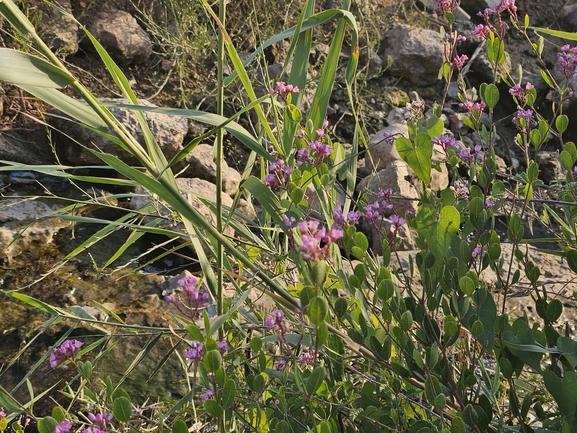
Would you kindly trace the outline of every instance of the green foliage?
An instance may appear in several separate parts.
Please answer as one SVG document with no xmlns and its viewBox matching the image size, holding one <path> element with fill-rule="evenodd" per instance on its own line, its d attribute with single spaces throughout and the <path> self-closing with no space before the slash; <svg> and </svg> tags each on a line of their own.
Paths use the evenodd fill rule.
<svg viewBox="0 0 577 433">
<path fill-rule="evenodd" d="M 113 415 L 119 430 L 140 415 L 121 384 L 164 337 L 177 340 L 151 373 L 153 377 L 170 356 L 179 355 L 186 392 L 178 401 L 169 401 L 148 421 L 155 428 L 183 433 L 191 423 L 202 422 L 221 431 L 328 432 L 371 432 L 391 429 L 401 432 L 496 432 L 508 425 L 511 431 L 532 432 L 531 418 L 549 431 L 575 431 L 577 341 L 559 333 L 564 305 L 559 299 L 550 299 L 541 271 L 524 246 L 527 217 L 541 184 L 538 151 L 552 133 L 561 140 L 571 120 L 557 109 L 550 122 L 540 115 L 532 122 L 519 118 L 517 143 L 526 156 L 525 168 L 506 179 L 498 178 L 495 150 L 495 125 L 481 123 L 481 110 L 471 109 L 465 122 L 478 133 L 480 150 L 446 148 L 446 161 L 433 161 L 434 147 L 444 132 L 438 104 L 429 119 L 418 115 L 408 121 L 409 136 L 396 139 L 396 149 L 422 183 L 415 213 L 387 215 L 393 226 L 388 234 L 381 231 L 385 219 L 366 214 L 368 195 L 353 199 L 355 177 L 346 172 L 356 165 L 360 127 L 357 121 L 351 161 L 345 161 L 343 145 L 333 143 L 324 121 L 332 91 L 337 82 L 346 88 L 351 104 L 358 57 L 358 27 L 346 0 L 341 9 L 315 12 L 315 1 L 306 1 L 295 27 L 268 39 L 243 63 L 233 40 L 208 3 L 182 5 L 197 15 L 179 19 L 196 20 L 201 10 L 212 18 L 223 44 L 218 56 L 227 54 L 234 71 L 222 85 L 240 84 L 250 103 L 232 118 L 191 110 L 154 109 L 203 121 L 215 128 L 195 140 L 170 162 L 166 161 L 146 123 L 126 77 L 99 44 L 88 35 L 122 93 L 131 101 L 126 107 L 137 111 L 146 140 L 143 146 L 86 90 L 40 40 L 33 27 L 10 0 L 2 1 L 0 10 L 14 28 L 35 42 L 43 58 L 5 49 L 0 53 L 17 67 L 0 66 L 0 79 L 11 82 L 59 108 L 80 123 L 101 132 L 138 159 L 145 172 L 108 155 L 95 151 L 104 164 L 163 200 L 174 218 L 156 214 L 153 223 L 142 226 L 129 222 L 137 213 L 128 213 L 116 221 L 105 221 L 106 227 L 66 257 L 66 261 L 119 227 L 185 238 L 195 252 L 210 292 L 221 295 L 225 279 L 239 294 L 233 301 L 217 296 L 217 316 L 193 308 L 183 309 L 163 327 L 127 325 L 114 311 L 109 313 L 117 322 L 103 322 L 46 303 L 18 291 L 9 295 L 51 316 L 53 322 L 84 323 L 104 335 L 65 362 L 73 371 L 64 392 L 82 404 Z M 215 227 L 182 197 L 170 168 L 201 141 L 225 130 L 238 137 L 264 164 L 261 177 L 245 175 L 241 192 L 260 204 L 259 223 L 246 221 L 236 211 L 203 199 L 216 215 Z M 568 141 L 558 157 L 567 175 L 552 186 L 562 200 L 544 210 L 563 232 L 558 242 L 570 268 L 577 273 L 577 183 L 573 178 L 577 147 Z M 293 62 L 290 83 L 303 88 L 301 92 L 283 91 L 257 98 L 248 68 L 265 48 L 284 39 L 291 39 L 287 64 Z M 111 340 L 132 333 L 152 335 L 118 382 L 98 376 L 99 357 Z M 302 94 L 306 82 L 313 28 L 335 22 L 333 39 L 308 113 L 303 109 Z M 509 309 L 509 296 L 522 280 L 530 286 L 538 318 L 515 317 Z M 363 218 L 383 235 L 383 256 L 374 255 L 368 235 L 348 219 L 350 210 L 365 212 Z M 418 249 L 403 267 L 398 260 L 398 229 L 406 222 L 414 233 Z M 491 33 L 485 47 L 494 72 L 506 60 L 503 38 Z M 0 406 L 14 414 L 27 412 L 40 397 L 30 392 L 30 403 L 23 406 L 0 387 Z M 39 432 L 52 433 L 58 424 L 73 417 L 60 406 L 38 422 Z M 488 82 L 477 92 L 492 116 L 502 98 L 498 86 Z M 432 172 L 444 163 L 452 170 L 452 186 L 442 191 L 431 191 Z M 235 122 L 239 115 L 253 110 L 263 136 L 257 138 Z M 259 290 L 276 303 L 274 311 L 262 312 L 249 301 L 252 290 Z M 446 60 L 442 74 L 448 82 L 456 74 L 463 103 L 468 93 L 461 72 Z M 512 255 L 507 257 L 496 227 L 496 215 L 505 221 Z M 342 77 L 338 75 L 342 46 L 349 36 L 352 52 Z M 321 156 L 308 153 L 308 159 L 298 156 L 315 140 L 331 149 Z M 278 159 L 291 170 L 275 171 L 272 181 L 264 167 Z M 500 292 L 489 291 L 483 272 L 494 271 Z M 529 88 L 521 105 L 535 110 L 536 90 Z M 68 85 L 88 103 L 83 105 L 60 92 Z M 188 46 L 187 34 L 179 34 L 164 47 Z M 547 83 L 564 96 L 568 83 L 559 85 L 543 70 Z M 54 166 L 49 171 L 74 180 L 86 180 Z M 218 230 L 229 223 L 236 233 L 234 242 Z M 281 277 L 295 268 L 299 274 L 289 284 Z M 400 199 L 396 191 L 382 192 L 382 200 Z M 184 235 L 166 227 L 176 222 L 184 225 Z M 346 183 L 345 200 L 337 206 L 337 196 L 344 188 Z M 76 215 L 63 215 L 72 220 L 96 222 Z M 454 16 L 449 12 L 445 14 L 452 32 Z M 540 56 L 543 41 L 531 45 Z M 314 212 L 308 207 L 314 198 L 318 205 Z M 64 334 L 52 352 L 71 334 Z M 150 207 L 138 213 L 154 215 Z M 119 184 L 102 177 L 101 183 Z"/>
</svg>

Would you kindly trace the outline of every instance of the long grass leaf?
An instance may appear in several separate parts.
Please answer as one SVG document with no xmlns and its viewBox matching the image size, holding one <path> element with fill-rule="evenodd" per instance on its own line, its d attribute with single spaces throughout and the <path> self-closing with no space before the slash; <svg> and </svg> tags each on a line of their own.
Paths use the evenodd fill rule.
<svg viewBox="0 0 577 433">
<path fill-rule="evenodd" d="M 17 85 L 52 88 L 64 88 L 75 80 L 71 75 L 41 58 L 33 55 L 12 49 L 4 48 L 0 48 L 0 59 L 3 59 L 0 63 L 0 81 L 5 81 Z"/>
<path fill-rule="evenodd" d="M 159 107 L 153 107 L 125 104 L 118 104 L 106 103 L 102 105 L 109 107 L 122 108 L 136 111 L 149 112 L 185 117 L 200 122 L 215 126 L 218 128 L 223 128 L 252 150 L 256 152 L 261 156 L 270 161 L 274 161 L 274 159 L 258 140 L 252 136 L 249 131 L 237 123 L 228 118 L 211 113 L 197 110 Z M 251 108 L 259 105 L 263 98 L 260 98 L 249 105 Z"/>
<path fill-rule="evenodd" d="M 299 32 L 304 32 L 321 25 L 331 20 L 343 18 L 350 27 L 356 30 L 357 27 L 355 18 L 353 14 L 347 10 L 342 10 L 346 7 L 343 5 L 343 9 L 332 9 L 321 12 L 307 19 L 302 25 Z M 249 64 L 267 48 L 275 44 L 276 43 L 294 36 L 296 27 L 293 27 L 268 39 L 244 61 L 243 66 L 247 66 Z M 237 71 L 233 71 L 227 78 L 224 83 L 226 87 L 233 82 L 238 76 Z"/>
</svg>

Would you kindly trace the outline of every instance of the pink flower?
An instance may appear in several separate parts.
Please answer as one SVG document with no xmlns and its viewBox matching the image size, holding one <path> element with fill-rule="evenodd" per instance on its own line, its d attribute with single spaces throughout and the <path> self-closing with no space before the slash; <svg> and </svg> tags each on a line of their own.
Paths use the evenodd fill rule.
<svg viewBox="0 0 577 433">
<path fill-rule="evenodd" d="M 467 61 L 469 59 L 467 55 L 464 54 L 460 56 L 456 55 L 455 56 L 453 60 L 453 66 L 459 69 L 463 68 Z"/>
<path fill-rule="evenodd" d="M 217 342 L 217 345 L 222 356 L 223 355 L 230 349 L 230 348 L 229 344 L 225 341 L 219 341 L 221 342 Z"/>
<path fill-rule="evenodd" d="M 333 225 L 329 231 L 324 227 L 319 228 L 319 221 L 313 220 L 298 222 L 297 227 L 301 234 L 301 244 L 299 249 L 304 259 L 316 262 L 323 260 L 329 259 L 330 255 L 330 249 L 332 244 L 343 237 L 344 233 L 338 224 Z"/>
<path fill-rule="evenodd" d="M 55 350 L 51 353 L 49 358 L 49 362 L 52 368 L 56 368 L 58 365 L 62 364 L 62 369 L 66 369 L 69 367 L 63 363 L 69 359 L 73 359 L 77 353 L 84 343 L 76 340 L 65 340 L 59 348 Z"/>
<path fill-rule="evenodd" d="M 191 343 L 191 349 L 189 349 L 186 353 L 186 358 L 191 360 L 195 362 L 199 362 L 202 360 L 204 353 L 204 347 L 202 343 L 196 340 Z"/>
<path fill-rule="evenodd" d="M 201 400 L 203 404 L 206 400 L 213 398 L 214 394 L 212 390 L 210 389 L 209 389 L 201 396 Z"/>
<path fill-rule="evenodd" d="M 72 429 L 72 424 L 70 421 L 66 420 L 61 422 L 55 428 L 53 433 L 70 433 Z"/>
<path fill-rule="evenodd" d="M 472 257 L 474 258 L 478 257 L 481 253 L 482 249 L 481 246 L 476 246 L 472 252 Z"/>
<path fill-rule="evenodd" d="M 471 35 L 476 36 L 478 36 L 484 40 L 487 40 L 489 37 L 491 29 L 487 26 L 482 24 L 479 24 L 472 32 L 471 30 Z"/>
<path fill-rule="evenodd" d="M 106 425 L 110 423 L 113 419 L 113 415 L 112 414 L 107 412 L 103 412 L 103 413 L 94 414 L 89 412 L 88 416 L 89 420 L 103 430 L 106 430 Z"/>
</svg>

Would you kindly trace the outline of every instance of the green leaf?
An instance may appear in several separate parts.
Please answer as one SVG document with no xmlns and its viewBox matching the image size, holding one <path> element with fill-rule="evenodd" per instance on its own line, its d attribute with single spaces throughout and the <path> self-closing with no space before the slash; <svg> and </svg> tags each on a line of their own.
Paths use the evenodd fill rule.
<svg viewBox="0 0 577 433">
<path fill-rule="evenodd" d="M 190 336 L 194 339 L 201 342 L 204 341 L 204 336 L 202 332 L 198 326 L 194 324 L 190 324 L 187 328 L 187 331 Z"/>
<path fill-rule="evenodd" d="M 567 115 L 562 114 L 557 117 L 555 121 L 555 125 L 557 130 L 561 134 L 565 132 L 569 124 L 569 119 Z"/>
<path fill-rule="evenodd" d="M 465 424 L 461 417 L 457 416 L 455 417 L 454 417 L 451 423 L 451 427 L 450 432 L 453 433 L 467 433 L 466 425 Z"/>
<path fill-rule="evenodd" d="M 484 93 L 484 96 L 485 102 L 489 108 L 490 109 L 494 108 L 497 104 L 500 98 L 500 94 L 498 89 L 496 85 L 492 83 L 491 83 L 486 86 Z"/>
<path fill-rule="evenodd" d="M 577 420 L 575 416 L 577 405 L 577 377 L 574 371 L 567 371 L 564 377 L 562 378 L 557 377 L 555 373 L 549 370 L 545 370 L 543 373 L 544 382 L 547 389 L 555 399 L 564 421 L 569 427 L 566 431 L 571 432 L 577 431 Z"/>
<path fill-rule="evenodd" d="M 459 287 L 462 291 L 464 294 L 469 296 L 472 295 L 476 287 L 475 283 L 472 279 L 467 276 L 463 276 L 459 281 Z"/>
<path fill-rule="evenodd" d="M 253 176 L 251 176 L 241 184 L 241 185 L 255 197 L 274 221 L 280 224 L 283 224 L 283 216 L 286 211 L 282 206 L 273 192 L 263 184 L 260 180 Z"/>
<path fill-rule="evenodd" d="M 431 178 L 431 164 L 433 145 L 430 136 L 424 132 L 415 136 L 414 143 L 405 137 L 401 137 L 396 140 L 396 148 L 402 159 L 406 162 L 419 178 L 426 184 L 430 184 Z"/>
<path fill-rule="evenodd" d="M 253 380 L 252 383 L 252 387 L 250 383 L 249 382 L 249 386 L 258 394 L 260 394 L 263 390 L 265 386 L 265 379 L 263 375 L 259 373 L 259 374 L 255 375 Z"/>
<path fill-rule="evenodd" d="M 55 406 L 52 410 L 52 417 L 59 423 L 65 420 L 66 418 L 67 413 L 66 412 L 63 408 L 59 406 Z"/>
<path fill-rule="evenodd" d="M 0 63 L 0 80 L 20 86 L 21 85 L 37 87 L 54 88 L 63 88 L 73 82 L 74 78 L 67 72 L 40 58 L 27 53 L 6 48 L 0 48 L 0 58 L 3 60 Z"/>
<path fill-rule="evenodd" d="M 218 418 L 222 417 L 224 411 L 222 407 L 213 399 L 206 399 L 204 403 L 204 407 L 208 413 L 217 418 Z"/>
<path fill-rule="evenodd" d="M 577 273 L 577 250 L 573 249 L 570 249 L 566 254 L 567 263 L 570 268 L 573 272 Z"/>
<path fill-rule="evenodd" d="M 556 87 L 548 73 L 543 70 L 540 71 L 542 77 L 545 82 L 550 88 L 555 89 Z"/>
<path fill-rule="evenodd" d="M 209 350 L 204 356 L 203 364 L 207 371 L 213 373 L 218 370 L 222 363 L 222 357 L 219 350 Z"/>
<path fill-rule="evenodd" d="M 344 297 L 340 297 L 335 300 L 334 307 L 335 315 L 340 319 L 344 317 L 348 309 L 348 302 Z"/>
<path fill-rule="evenodd" d="M 318 326 L 323 323 L 328 312 L 328 304 L 327 300 L 323 297 L 317 296 L 310 300 L 309 304 L 307 308 L 307 315 L 309 319 L 313 325 Z"/>
<path fill-rule="evenodd" d="M 132 411 L 132 405 L 130 401 L 127 397 L 122 396 L 113 400 L 113 414 L 116 419 L 120 421 L 126 422 L 130 420 Z"/>
<path fill-rule="evenodd" d="M 541 33 L 549 34 L 556 37 L 569 40 L 577 40 L 577 34 L 572 32 L 568 32 L 555 30 L 547 28 L 535 27 L 528 27 L 531 29 Z"/>
<path fill-rule="evenodd" d="M 320 387 L 324 381 L 326 376 L 326 370 L 324 366 L 319 366 L 315 368 L 307 380 L 305 388 L 308 396 L 312 396 Z"/>
<path fill-rule="evenodd" d="M 225 384 L 222 390 L 222 404 L 224 409 L 228 409 L 232 407 L 235 398 L 236 392 L 236 385 L 234 379 L 228 379 Z"/>
<path fill-rule="evenodd" d="M 43 418 L 38 421 L 38 432 L 41 433 L 53 433 L 55 429 L 58 425 L 59 424 L 57 420 L 49 416 Z"/>
<path fill-rule="evenodd" d="M 557 299 L 554 299 L 550 302 L 549 302 L 546 308 L 546 316 L 547 320 L 551 323 L 554 323 L 561 315 L 563 310 L 563 306 L 562 302 Z"/>
<path fill-rule="evenodd" d="M 399 323 L 401 328 L 404 332 L 408 332 L 411 328 L 413 323 L 413 318 L 412 314 L 410 310 L 406 310 L 401 316 Z"/>
<path fill-rule="evenodd" d="M 564 150 L 559 154 L 559 156 L 560 162 L 563 169 L 567 171 L 571 171 L 572 170 L 574 161 L 571 155 L 568 151 Z"/>
<path fill-rule="evenodd" d="M 186 423 L 180 418 L 178 418 L 173 424 L 172 429 L 172 433 L 188 433 L 188 427 Z"/>
<path fill-rule="evenodd" d="M 439 137 L 443 134 L 444 130 L 444 123 L 441 118 L 436 117 L 432 117 L 428 120 L 427 125 L 425 131 L 431 138 L 435 137 Z"/>
<path fill-rule="evenodd" d="M 572 368 L 575 368 L 577 365 L 577 342 L 568 337 L 559 337 L 556 344 L 558 349 L 563 355 Z"/>
<path fill-rule="evenodd" d="M 446 206 L 441 209 L 438 218 L 434 207 L 430 205 L 422 205 L 418 210 L 416 218 L 418 232 L 427 242 L 430 251 L 435 255 L 436 263 L 442 263 L 447 253 L 452 240 L 458 231 L 460 223 L 460 214 L 458 210 L 452 206 Z"/>
</svg>

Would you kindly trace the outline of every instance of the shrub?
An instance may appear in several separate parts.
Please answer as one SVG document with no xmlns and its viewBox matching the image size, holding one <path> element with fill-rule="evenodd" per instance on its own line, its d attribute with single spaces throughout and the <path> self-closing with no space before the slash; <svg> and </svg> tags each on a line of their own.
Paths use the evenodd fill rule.
<svg viewBox="0 0 577 433">
<path fill-rule="evenodd" d="M 518 108 L 513 120 L 518 132 L 515 140 L 526 156 L 525 170 L 500 180 L 495 163 L 495 109 L 502 97 L 495 83 L 483 83 L 476 92 L 470 92 L 461 73 L 467 59 L 458 53 L 459 36 L 453 29 L 455 2 L 440 1 L 449 27 L 441 32 L 446 54 L 443 75 L 447 83 L 455 79 L 460 91 L 461 107 L 468 112 L 465 122 L 481 139 L 471 150 L 444 133 L 440 104 L 425 116 L 423 102 L 411 102 L 405 110 L 410 137 L 396 138 L 396 149 L 422 182 L 417 212 L 398 215 L 392 202 L 396 191 L 382 191 L 373 205 L 354 197 L 359 134 L 348 156 L 341 143 L 333 142 L 325 116 L 347 27 L 351 35 L 352 55 L 343 79 L 350 97 L 356 69 L 356 24 L 346 1 L 342 9 L 314 13 L 314 2 L 307 1 L 296 27 L 263 44 L 292 37 L 292 71 L 289 83 L 276 83 L 269 94 L 257 99 L 245 68 L 211 8 L 203 3 L 218 25 L 224 46 L 236 72 L 221 84 L 239 80 L 245 88 L 265 139 L 263 144 L 230 119 L 189 110 L 162 111 L 211 121 L 216 128 L 208 134 L 221 134 L 224 128 L 238 137 L 268 166 L 260 178 L 247 176 L 241 186 L 263 209 L 257 230 L 228 217 L 235 209 L 223 211 L 216 199 L 217 228 L 209 224 L 179 194 L 170 167 L 201 140 L 195 140 L 171 162 L 166 162 L 150 134 L 142 148 L 89 92 L 81 86 L 43 44 L 10 0 L 2 1 L 0 11 L 17 30 L 33 37 L 45 59 L 3 49 L 2 55 L 38 72 L 37 82 L 29 83 L 6 68 L 0 68 L 0 77 L 52 103 L 74 119 L 109 135 L 138 158 L 146 173 L 96 151 L 104 163 L 166 201 L 186 228 L 185 238 L 197 253 L 207 285 L 217 301 L 217 317 L 207 316 L 197 277 L 180 280 L 185 296 L 168 298 L 181 312 L 167 328 L 130 327 L 157 335 L 151 345 L 164 336 L 175 335 L 187 347 L 182 360 L 189 391 L 183 399 L 155 409 L 146 421 L 125 391 L 108 379 L 94 376 L 100 355 L 88 356 L 108 344 L 115 330 L 130 326 L 122 322 L 94 322 L 105 336 L 84 346 L 64 336 L 45 358 L 57 368 L 72 367 L 67 389 L 72 400 L 80 398 L 90 412 L 83 420 L 61 406 L 39 421 L 39 431 L 151 429 L 185 432 L 203 422 L 222 431 L 326 432 L 377 431 L 429 432 L 576 431 L 576 342 L 556 329 L 564 305 L 557 299 L 550 299 L 539 270 L 524 247 L 524 219 L 534 202 L 534 192 L 542 186 L 536 155 L 550 133 L 558 138 L 563 148 L 559 157 L 566 174 L 554 187 L 562 200 L 545 210 L 562 228 L 564 238 L 557 241 L 571 268 L 577 272 L 576 234 L 574 220 L 576 146 L 562 140 L 569 121 L 561 106 L 570 91 L 568 83 L 577 65 L 576 49 L 564 45 L 558 57 L 565 74 L 559 82 L 544 68 L 542 77 L 559 95 L 550 121 L 536 111 L 534 85 L 506 76 Z M 474 31 L 486 40 L 487 55 L 495 74 L 504 59 L 504 37 L 510 23 L 528 38 L 529 18 L 520 23 L 514 2 L 507 0 L 482 13 L 486 22 Z M 338 24 L 309 114 L 301 109 L 312 27 L 332 19 Z M 514 318 L 508 308 L 508 298 L 523 276 L 529 283 L 540 322 L 530 324 L 527 317 Z M 392 231 L 383 241 L 383 256 L 372 255 L 367 237 L 356 226 L 361 218 L 380 230 L 388 217 Z M 405 268 L 398 265 L 397 234 L 405 223 L 415 232 L 418 249 Z M 122 73 L 94 39 L 93 43 L 135 111 L 142 112 Z M 87 320 L 14 291 L 10 295 L 56 317 L 79 322 Z M 266 313 L 244 307 L 251 290 L 261 290 L 276 301 L 276 310 Z M 448 164 L 454 176 L 451 187 L 439 192 L 430 190 L 431 174 L 439 164 Z M 1 401 L 11 414 L 0 413 L 0 431 L 19 413 L 30 413 L 0 388 Z M 505 216 L 513 254 L 506 256 L 495 226 L 497 213 Z M 63 96 L 57 89 L 68 84 L 80 93 L 91 109 Z M 225 306 L 221 287 L 226 276 L 240 295 Z M 488 268 L 496 273 L 501 291 L 494 294 L 480 276 Z M 223 223 L 233 224 L 241 243 L 221 235 Z M 313 212 L 304 193 L 311 185 L 320 206 Z M 284 283 L 277 275 L 296 268 L 299 277 Z M 442 148 L 447 157 L 442 161 L 432 161 L 434 145 Z M 83 179 L 54 167 L 51 172 L 74 179 Z M 345 203 L 337 204 L 336 189 L 345 190 Z M 540 57 L 543 40 L 530 46 Z M 111 230 L 125 223 L 122 218 L 102 230 Z M 269 100 L 270 112 L 260 107 Z M 488 112 L 488 126 L 480 117 Z M 155 230 L 152 225 L 137 230 Z"/>
</svg>

